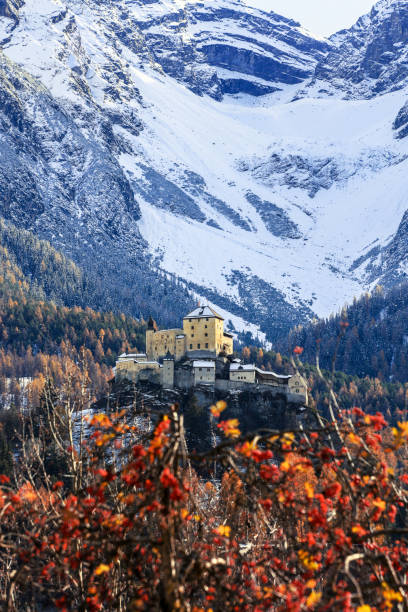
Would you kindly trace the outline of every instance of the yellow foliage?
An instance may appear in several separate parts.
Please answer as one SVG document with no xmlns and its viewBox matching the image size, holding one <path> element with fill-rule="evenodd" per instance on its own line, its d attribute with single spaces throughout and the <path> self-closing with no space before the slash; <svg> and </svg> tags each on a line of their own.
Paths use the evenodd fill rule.
<svg viewBox="0 0 408 612">
<path fill-rule="evenodd" d="M 225 525 L 220 525 L 215 531 L 217 534 L 228 538 L 230 537 L 231 528 L 229 526 Z"/>
<path fill-rule="evenodd" d="M 308 597 L 307 600 L 307 606 L 309 607 L 313 607 L 317 605 L 320 601 L 322 595 L 321 593 L 316 591 L 312 591 Z"/>
<path fill-rule="evenodd" d="M 100 575 L 104 573 L 106 573 L 110 571 L 110 566 L 105 564 L 100 564 L 96 569 L 94 573 L 99 576 Z"/>
</svg>

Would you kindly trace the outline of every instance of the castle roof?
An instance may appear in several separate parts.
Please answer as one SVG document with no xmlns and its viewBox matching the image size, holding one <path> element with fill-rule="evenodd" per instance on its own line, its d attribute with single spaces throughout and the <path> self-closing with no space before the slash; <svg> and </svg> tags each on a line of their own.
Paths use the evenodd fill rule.
<svg viewBox="0 0 408 612">
<path fill-rule="evenodd" d="M 244 365 L 240 363 L 235 363 L 233 362 L 230 366 L 230 371 L 252 371 L 256 370 L 256 369 L 255 365 L 250 364 L 246 365 Z"/>
<path fill-rule="evenodd" d="M 272 372 L 266 371 L 256 367 L 255 369 L 257 373 L 261 375 L 265 378 L 273 378 L 279 380 L 285 381 L 289 381 L 292 377 L 292 375 L 283 375 Z"/>
<path fill-rule="evenodd" d="M 265 371 L 257 367 L 253 364 L 248 364 L 244 365 L 233 361 L 230 365 L 230 371 L 254 371 L 259 374 L 264 378 L 268 378 L 278 380 L 286 382 L 293 377 L 290 375 L 283 375 L 272 372 Z"/>
<path fill-rule="evenodd" d="M 144 353 L 123 353 L 119 356 L 118 361 L 123 361 L 137 359 L 147 360 L 147 355 Z"/>
<path fill-rule="evenodd" d="M 215 367 L 215 362 L 213 361 L 206 361 L 200 360 L 197 360 L 193 361 L 193 368 L 209 368 L 214 369 Z"/>
<path fill-rule="evenodd" d="M 157 331 L 157 325 L 154 319 L 153 319 L 151 315 L 149 318 L 148 325 L 148 329 L 151 330 Z"/>
<path fill-rule="evenodd" d="M 216 318 L 224 320 L 213 308 L 207 305 L 208 306 L 200 306 L 195 309 L 183 318 L 185 319 L 196 318 Z"/>
</svg>

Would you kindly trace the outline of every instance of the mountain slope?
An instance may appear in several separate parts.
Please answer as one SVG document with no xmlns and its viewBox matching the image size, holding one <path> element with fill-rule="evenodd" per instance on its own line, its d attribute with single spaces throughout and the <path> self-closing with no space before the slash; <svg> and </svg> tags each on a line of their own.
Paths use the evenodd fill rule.
<svg viewBox="0 0 408 612">
<path fill-rule="evenodd" d="M 396 51 L 385 65 L 391 80 L 404 55 L 406 3 L 381 1 L 371 16 L 363 18 L 357 26 L 326 41 L 315 39 L 295 22 L 248 7 L 246 3 L 232 0 L 211 0 L 205 2 L 122 0 L 28 0 L 21 2 L 2 0 L 0 15 L 0 99 L 0 158 L 1 214 L 40 235 L 75 261 L 92 279 L 96 278 L 113 306 L 134 315 L 163 312 L 162 321 L 174 325 L 193 300 L 204 297 L 218 306 L 237 329 L 262 330 L 270 339 L 317 314 L 324 316 L 383 278 L 391 284 L 405 273 L 404 225 L 408 140 L 400 136 L 406 121 L 403 109 L 407 99 L 403 76 L 394 92 L 389 86 L 375 90 L 372 74 L 363 71 L 357 89 L 353 81 L 354 67 L 371 53 L 360 44 L 364 37 L 378 39 Z M 386 255 L 393 248 L 394 259 Z"/>
</svg>

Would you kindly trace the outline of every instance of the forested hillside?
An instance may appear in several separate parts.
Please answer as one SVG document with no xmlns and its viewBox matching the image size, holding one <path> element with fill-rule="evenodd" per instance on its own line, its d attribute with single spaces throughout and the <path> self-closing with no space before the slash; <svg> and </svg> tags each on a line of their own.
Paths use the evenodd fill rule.
<svg viewBox="0 0 408 612">
<path fill-rule="evenodd" d="M 36 301 L 24 298 L 17 300 L 9 299 L 0 304 L 0 340 L 2 348 L 22 356 L 30 352 L 35 354 L 40 351 L 49 354 L 58 354 L 63 343 L 79 350 L 84 347 L 90 350 L 97 362 L 113 366 L 119 353 L 132 349 L 144 350 L 145 338 L 145 324 L 124 315 L 97 312 L 89 308 L 83 309 L 78 307 L 70 308 L 57 306 L 53 303 Z"/>
<path fill-rule="evenodd" d="M 95 304 L 102 301 L 103 293 L 96 288 L 96 284 L 91 282 L 78 266 L 52 247 L 50 243 L 44 240 L 40 240 L 30 232 L 18 228 L 11 224 L 7 223 L 0 217 L 0 296 L 30 296 L 36 299 L 54 301 L 59 304 L 68 306 L 75 305 L 86 306 Z"/>
<path fill-rule="evenodd" d="M 405 282 L 387 291 L 378 286 L 371 294 L 366 294 L 351 305 L 343 308 L 341 312 L 325 320 L 317 321 L 312 324 L 295 328 L 285 340 L 277 343 L 277 348 L 284 353 L 290 352 L 297 344 L 304 349 L 303 357 L 307 361 L 314 363 L 318 351 L 322 367 L 331 369 L 333 360 L 336 355 L 335 365 L 336 369 L 362 377 L 367 376 L 376 377 L 383 381 L 398 381 L 404 383 L 408 382 L 408 282 Z"/>
<path fill-rule="evenodd" d="M 53 248 L 48 242 L 40 240 L 30 233 L 5 223 L 0 219 L 0 408 L 18 408 L 25 404 L 29 395 L 34 402 L 38 402 L 47 377 L 60 385 L 63 379 L 76 373 L 80 364 L 88 373 L 93 396 L 97 397 L 107 391 L 106 383 L 112 376 L 112 367 L 121 351 L 144 350 L 145 336 L 145 323 L 118 312 L 107 312 L 109 302 L 104 300 L 103 292 L 75 264 Z M 101 312 L 88 306 L 101 306 Z M 8 411 L 8 419 L 12 413 Z"/>
<path fill-rule="evenodd" d="M 103 297 L 75 264 L 53 248 L 48 242 L 39 240 L 29 232 L 7 225 L 0 219 L 0 347 L 2 351 L 11 352 L 20 357 L 41 352 L 48 354 L 60 354 L 63 343 L 79 351 L 83 347 L 90 350 L 96 361 L 112 366 L 121 351 L 144 348 L 144 323 L 120 313 L 95 311 L 89 307 Z"/>
<path fill-rule="evenodd" d="M 95 262 L 89 262 L 85 268 L 81 268 L 45 240 L 41 240 L 32 233 L 19 228 L 0 217 L 0 296 L 29 297 L 37 300 L 52 301 L 59 305 L 71 307 L 91 308 L 100 311 L 115 311 L 146 318 L 151 314 L 165 325 L 175 325 L 189 308 L 193 299 L 188 291 L 176 277 L 144 266 L 142 261 L 134 261 L 134 271 L 139 270 L 137 283 L 128 284 L 127 272 L 120 269 L 120 260 L 109 262 L 112 269 L 112 280 L 108 291 L 105 280 L 101 280 L 106 271 L 95 267 Z M 175 291 L 179 296 L 178 301 L 174 299 Z"/>
<path fill-rule="evenodd" d="M 310 400 L 323 416 L 328 416 L 329 392 L 331 387 L 339 399 L 339 405 L 342 410 L 351 409 L 355 406 L 364 406 L 365 411 L 374 414 L 381 411 L 390 421 L 395 422 L 408 413 L 408 386 L 396 380 L 390 381 L 368 376 L 359 376 L 338 370 L 333 373 L 328 369 L 323 369 L 323 379 L 319 374 L 312 357 L 302 355 L 302 361 L 299 366 L 301 372 L 308 382 Z M 290 374 L 294 373 L 293 362 L 288 353 L 284 354 L 274 351 L 267 351 L 256 346 L 246 346 L 240 350 L 240 355 L 245 363 L 255 363 L 259 367 L 268 371 L 272 371 L 283 374 Z"/>
</svg>

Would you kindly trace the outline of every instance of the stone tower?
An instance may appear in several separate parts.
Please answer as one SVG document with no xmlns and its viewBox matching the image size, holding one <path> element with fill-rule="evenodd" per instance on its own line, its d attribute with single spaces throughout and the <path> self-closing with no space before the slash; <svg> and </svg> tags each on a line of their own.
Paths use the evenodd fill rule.
<svg viewBox="0 0 408 612">
<path fill-rule="evenodd" d="M 153 342 L 154 334 L 156 333 L 157 329 L 157 325 L 153 318 L 150 316 L 148 323 L 148 326 L 146 332 L 146 353 L 149 359 L 152 359 L 153 347 Z"/>
<path fill-rule="evenodd" d="M 173 389 L 174 385 L 174 375 L 175 365 L 174 358 L 169 352 L 163 360 L 162 377 L 162 386 L 169 389 Z"/>
</svg>

